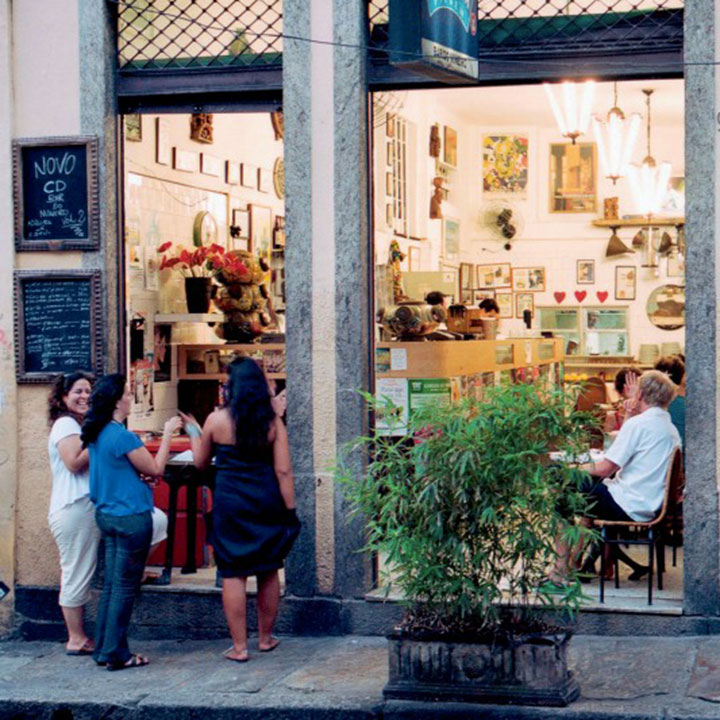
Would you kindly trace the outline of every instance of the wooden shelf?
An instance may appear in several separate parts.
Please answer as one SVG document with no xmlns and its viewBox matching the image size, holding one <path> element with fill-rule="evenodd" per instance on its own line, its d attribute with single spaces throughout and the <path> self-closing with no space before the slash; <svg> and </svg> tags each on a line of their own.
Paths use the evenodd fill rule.
<svg viewBox="0 0 720 720">
<path fill-rule="evenodd" d="M 592 221 L 593 226 L 607 228 L 634 227 L 673 227 L 685 225 L 685 217 L 652 217 L 650 218 L 644 217 L 642 218 L 618 219 L 614 220 L 598 219 Z"/>
<path fill-rule="evenodd" d="M 225 382 L 228 377 L 226 373 L 209 374 L 205 373 L 178 373 L 178 379 L 187 380 L 195 380 L 204 381 L 215 380 Z M 282 373 L 265 373 L 266 378 L 271 379 L 286 379 L 286 374 Z"/>
<path fill-rule="evenodd" d="M 156 314 L 153 319 L 155 323 L 173 324 L 174 323 L 225 323 L 225 316 L 221 313 L 176 313 L 174 314 Z"/>
</svg>

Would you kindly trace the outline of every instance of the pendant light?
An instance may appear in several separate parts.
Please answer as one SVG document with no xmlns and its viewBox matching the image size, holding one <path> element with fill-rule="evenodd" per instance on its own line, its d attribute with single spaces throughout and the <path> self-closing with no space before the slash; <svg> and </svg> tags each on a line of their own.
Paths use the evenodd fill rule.
<svg viewBox="0 0 720 720">
<path fill-rule="evenodd" d="M 602 169 L 605 176 L 615 184 L 618 179 L 625 177 L 628 165 L 632 156 L 641 122 L 641 116 L 637 113 L 633 113 L 628 120 L 618 105 L 618 97 L 617 82 L 614 82 L 614 103 L 604 121 L 598 116 L 593 116 L 593 126 L 594 134 L 598 147 Z"/>
<path fill-rule="evenodd" d="M 570 139 L 574 145 L 578 137 L 586 133 L 590 120 L 595 91 L 595 82 L 590 79 L 582 83 L 577 83 L 566 81 L 561 82 L 563 107 L 559 105 L 555 97 L 551 84 L 545 83 L 543 85 L 559 129 L 562 136 Z M 583 90 L 580 98 L 578 91 L 581 86 Z"/>
<path fill-rule="evenodd" d="M 666 195 L 671 171 L 671 163 L 663 162 L 658 166 L 651 153 L 651 95 L 655 92 L 651 89 L 642 90 L 646 96 L 647 114 L 647 154 L 641 166 L 628 165 L 628 173 L 637 213 L 650 217 L 658 212 Z"/>
</svg>

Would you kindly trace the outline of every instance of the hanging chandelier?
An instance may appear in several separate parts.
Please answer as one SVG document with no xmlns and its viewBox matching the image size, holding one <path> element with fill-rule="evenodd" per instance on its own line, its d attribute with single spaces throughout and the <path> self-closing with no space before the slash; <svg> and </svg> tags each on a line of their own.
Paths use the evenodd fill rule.
<svg viewBox="0 0 720 720">
<path fill-rule="evenodd" d="M 602 169 L 605 176 L 615 184 L 618 179 L 625 177 L 627 170 L 636 142 L 641 122 L 641 116 L 637 113 L 633 113 L 628 120 L 618 105 L 617 81 L 614 86 L 614 103 L 604 121 L 598 116 L 593 116 L 593 126 L 594 134 L 598 147 Z"/>
<path fill-rule="evenodd" d="M 563 107 L 561 107 L 554 95 L 552 84 L 544 83 L 543 85 L 559 129 L 562 136 L 568 138 L 575 144 L 578 137 L 586 134 L 590 120 L 595 91 L 595 82 L 590 79 L 582 83 L 577 83 L 566 81 L 561 82 Z M 583 90 L 581 97 L 577 95 L 581 86 Z"/>
<path fill-rule="evenodd" d="M 667 193 L 668 184 L 671 172 L 671 164 L 666 162 L 657 164 L 651 153 L 651 95 L 655 92 L 651 89 L 642 90 L 646 96 L 647 116 L 647 154 L 641 166 L 628 165 L 628 173 L 637 213 L 650 217 L 654 214 L 658 213 Z"/>
</svg>

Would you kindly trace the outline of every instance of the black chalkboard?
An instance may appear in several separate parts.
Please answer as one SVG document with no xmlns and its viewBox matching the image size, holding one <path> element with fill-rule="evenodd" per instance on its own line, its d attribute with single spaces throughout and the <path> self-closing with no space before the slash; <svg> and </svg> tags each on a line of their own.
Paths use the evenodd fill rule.
<svg viewBox="0 0 720 720">
<path fill-rule="evenodd" d="M 96 249 L 98 244 L 97 165 L 97 139 L 90 137 L 73 137 L 24 140 L 14 141 L 13 148 L 15 198 L 15 236 L 17 250 L 65 250 Z"/>
<path fill-rule="evenodd" d="M 101 288 L 100 271 L 55 271 L 51 272 L 17 271 L 15 275 L 15 291 L 16 311 L 15 315 L 17 375 L 18 382 L 50 382 L 56 374 L 80 369 L 97 373 L 101 371 L 102 328 L 99 320 L 101 309 Z"/>
</svg>

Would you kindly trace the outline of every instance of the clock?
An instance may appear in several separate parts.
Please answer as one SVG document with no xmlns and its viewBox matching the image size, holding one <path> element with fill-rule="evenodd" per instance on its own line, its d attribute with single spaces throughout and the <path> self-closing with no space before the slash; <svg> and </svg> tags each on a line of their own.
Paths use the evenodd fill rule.
<svg viewBox="0 0 720 720">
<path fill-rule="evenodd" d="M 213 215 L 207 211 L 201 211 L 196 214 L 193 229 L 193 244 L 198 247 L 203 246 L 208 246 L 217 242 L 217 238 L 218 230 L 217 223 Z"/>
</svg>

